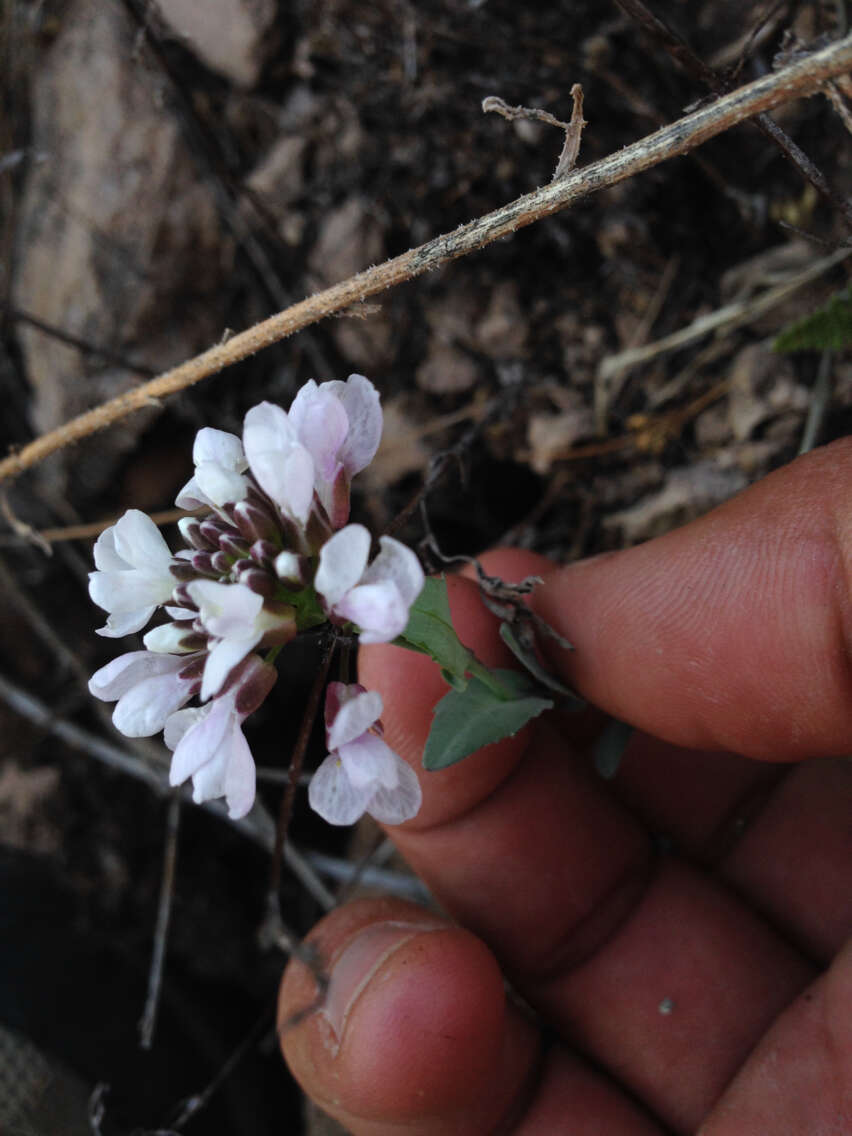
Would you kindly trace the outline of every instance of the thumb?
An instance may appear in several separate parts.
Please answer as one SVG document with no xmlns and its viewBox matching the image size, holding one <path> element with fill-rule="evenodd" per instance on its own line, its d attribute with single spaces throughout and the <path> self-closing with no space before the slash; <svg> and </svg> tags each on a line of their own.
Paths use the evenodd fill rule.
<svg viewBox="0 0 852 1136">
<path fill-rule="evenodd" d="M 535 593 L 534 603 L 541 616 L 575 645 L 575 651 L 552 650 L 553 665 L 593 703 L 642 730 L 682 746 L 729 750 L 765 760 L 789 761 L 815 755 L 840 755 L 852 749 L 852 700 L 850 696 L 852 629 L 849 583 L 852 556 L 852 440 L 844 439 L 793 462 L 696 522 L 640 546 L 555 570 Z"/>
</svg>

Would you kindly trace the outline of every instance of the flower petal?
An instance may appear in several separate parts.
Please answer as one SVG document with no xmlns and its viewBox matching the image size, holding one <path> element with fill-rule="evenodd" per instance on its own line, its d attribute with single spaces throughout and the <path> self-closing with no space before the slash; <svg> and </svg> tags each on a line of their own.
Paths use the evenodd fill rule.
<svg viewBox="0 0 852 1136">
<path fill-rule="evenodd" d="M 347 415 L 349 426 L 346 438 L 338 453 L 338 459 L 343 465 L 349 478 L 367 466 L 375 455 L 381 438 L 383 419 L 379 393 L 371 382 L 363 375 L 353 373 L 345 383 L 336 381 L 321 385 L 320 390 L 330 389 L 340 400 Z"/>
<path fill-rule="evenodd" d="M 364 812 L 372 794 L 372 786 L 355 787 L 349 779 L 338 756 L 331 753 L 320 765 L 311 780 L 308 789 L 308 798 L 310 806 L 329 823 L 336 825 L 352 825 Z"/>
<path fill-rule="evenodd" d="M 197 432 L 193 447 L 193 462 L 197 466 L 205 462 L 212 462 L 236 472 L 245 470 L 247 463 L 241 440 L 238 436 L 228 432 L 205 426 Z"/>
<path fill-rule="evenodd" d="M 367 584 L 387 580 L 393 580 L 405 604 L 409 607 L 419 595 L 424 585 L 425 575 L 416 554 L 409 547 L 392 537 L 382 536 L 379 541 L 381 550 L 379 554 L 365 572 L 362 583 Z"/>
<path fill-rule="evenodd" d="M 396 755 L 399 763 L 397 784 L 392 790 L 381 785 L 368 803 L 367 810 L 379 823 L 394 825 L 410 819 L 418 813 L 422 802 L 422 790 L 415 771 Z"/>
<path fill-rule="evenodd" d="M 118 656 L 94 673 L 89 681 L 88 687 L 91 694 L 104 701 L 112 701 L 119 698 L 140 681 L 159 674 L 178 672 L 186 665 L 186 659 L 154 654 L 146 650 L 128 652 Z"/>
<path fill-rule="evenodd" d="M 89 593 L 94 603 L 105 610 L 112 612 L 123 612 L 137 610 L 143 607 L 162 603 L 171 596 L 176 581 L 170 576 L 158 576 L 146 571 L 130 569 L 119 572 L 96 571 L 89 574 Z"/>
<path fill-rule="evenodd" d="M 364 691 L 342 702 L 332 720 L 327 722 L 328 731 L 327 735 L 329 750 L 336 750 L 341 746 L 353 741 L 363 734 L 380 718 L 383 707 L 381 696 L 377 691 Z"/>
<path fill-rule="evenodd" d="M 224 792 L 231 819 L 238 819 L 246 815 L 253 806 L 256 793 L 256 774 L 255 765 L 250 748 L 240 727 L 236 725 L 230 738 L 228 755 L 224 779 Z"/>
<path fill-rule="evenodd" d="M 171 622 L 152 629 L 143 636 L 143 643 L 149 652 L 168 654 L 184 654 L 191 653 L 198 648 L 198 643 L 187 648 L 181 645 L 184 639 L 192 633 L 191 628 L 184 624 Z"/>
<path fill-rule="evenodd" d="M 194 776 L 203 765 L 209 761 L 220 745 L 233 719 L 233 715 L 228 699 L 219 699 L 210 704 L 210 708 L 202 707 L 195 722 L 186 729 L 175 748 L 170 771 L 170 785 L 182 784 L 189 776 Z"/>
<path fill-rule="evenodd" d="M 93 549 L 94 560 L 96 568 L 105 572 L 114 572 L 126 570 L 129 566 L 117 553 L 115 546 L 114 526 L 110 526 L 98 536 Z"/>
<path fill-rule="evenodd" d="M 212 702 L 204 706 L 188 708 L 176 711 L 167 720 L 164 726 L 164 743 L 171 751 L 175 750 L 185 733 L 212 710 Z"/>
<path fill-rule="evenodd" d="M 390 789 L 394 788 L 398 781 L 398 757 L 382 739 L 371 733 L 365 733 L 354 740 L 341 746 L 337 752 L 342 762 L 349 780 L 357 787 L 371 785 L 375 788 L 382 785 Z"/>
<path fill-rule="evenodd" d="M 210 461 L 199 463 L 196 468 L 195 484 L 212 503 L 217 506 L 242 500 L 247 496 L 248 482 L 243 475 L 216 462 Z"/>
<path fill-rule="evenodd" d="M 200 699 L 204 701 L 218 693 L 231 671 L 253 648 L 261 640 L 262 632 L 258 632 L 254 637 L 245 639 L 223 639 L 213 647 L 208 654 L 204 669 Z"/>
<path fill-rule="evenodd" d="M 299 395 L 290 412 L 290 418 L 297 429 L 300 443 L 310 452 L 318 475 L 326 482 L 332 481 L 340 464 L 338 453 L 347 436 L 349 423 L 345 409 L 338 398 L 321 388 L 309 399 L 302 399 L 301 412 L 296 418 L 294 411 Z"/>
<path fill-rule="evenodd" d="M 201 490 L 194 475 L 183 487 L 176 496 L 175 503 L 178 508 L 193 510 L 203 506 L 212 504 Z"/>
<path fill-rule="evenodd" d="M 348 591 L 358 583 L 366 567 L 371 540 L 369 532 L 363 525 L 351 524 L 338 531 L 322 546 L 314 582 L 316 591 L 324 598 L 329 607 L 335 607 Z"/>
<path fill-rule="evenodd" d="M 204 627 L 210 634 L 220 638 L 240 639 L 250 637 L 255 631 L 255 626 L 263 606 L 263 598 L 244 585 L 237 583 L 226 584 L 209 580 L 197 580 L 187 584 L 187 591 L 193 602 L 197 604 L 201 621 Z"/>
<path fill-rule="evenodd" d="M 357 625 L 360 630 L 359 639 L 364 644 L 390 642 L 403 632 L 408 621 L 408 605 L 404 603 L 395 584 L 389 580 L 380 583 L 360 585 L 352 589 L 334 608 L 337 614 Z"/>
<path fill-rule="evenodd" d="M 169 547 L 153 520 L 147 514 L 135 509 L 130 509 L 117 521 L 114 527 L 115 549 L 118 555 L 132 567 L 159 574 L 167 570 L 172 557 Z"/>
<path fill-rule="evenodd" d="M 104 627 L 96 629 L 96 634 L 110 638 L 120 638 L 140 630 L 150 620 L 156 609 L 156 605 L 130 611 L 113 614 L 109 616 Z"/>
<path fill-rule="evenodd" d="M 192 683 L 178 678 L 177 674 L 164 674 L 142 680 L 119 699 L 113 712 L 113 723 L 120 732 L 129 737 L 149 737 L 162 730 L 168 717 L 183 706 L 191 695 Z"/>
</svg>

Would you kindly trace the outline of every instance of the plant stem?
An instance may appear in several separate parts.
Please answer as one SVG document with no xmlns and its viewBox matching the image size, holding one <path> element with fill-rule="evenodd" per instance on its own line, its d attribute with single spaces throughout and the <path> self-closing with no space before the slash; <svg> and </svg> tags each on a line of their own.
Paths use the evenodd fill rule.
<svg viewBox="0 0 852 1136">
<path fill-rule="evenodd" d="M 852 34 L 847 37 L 736 90 L 603 159 L 571 173 L 433 240 L 305 299 L 152 380 L 122 394 L 48 432 L 0 461 L 0 481 L 17 475 L 53 453 L 166 396 L 186 388 L 320 320 L 445 263 L 479 249 L 534 222 L 558 212 L 582 198 L 685 153 L 747 119 L 791 100 L 815 93 L 828 80 L 852 69 Z"/>
</svg>

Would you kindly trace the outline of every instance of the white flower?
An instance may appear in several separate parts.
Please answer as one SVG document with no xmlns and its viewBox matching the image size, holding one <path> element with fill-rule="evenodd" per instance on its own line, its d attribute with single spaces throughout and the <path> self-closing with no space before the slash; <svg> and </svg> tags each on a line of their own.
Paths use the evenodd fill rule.
<svg viewBox="0 0 852 1136">
<path fill-rule="evenodd" d="M 312 379 L 301 387 L 288 412 L 273 404 L 265 402 L 251 409 L 245 417 L 243 441 L 250 468 L 261 487 L 289 517 L 304 525 L 309 515 L 315 491 L 334 528 L 342 527 L 349 515 L 349 485 L 351 478 L 372 460 L 381 438 L 382 418 L 379 395 L 372 383 L 362 375 L 351 375 L 346 382 L 334 381 L 318 385 Z"/>
<path fill-rule="evenodd" d="M 270 632 L 277 630 L 283 641 L 296 631 L 291 614 L 274 614 L 264 609 L 264 598 L 241 583 L 223 583 L 207 580 L 199 580 L 187 584 L 187 592 L 198 608 L 199 618 L 204 628 L 217 642 L 211 646 L 206 660 L 200 698 L 204 701 L 219 692 L 231 671 Z"/>
<path fill-rule="evenodd" d="M 301 443 L 294 427 L 281 407 L 264 401 L 247 412 L 244 423 L 243 442 L 250 469 L 260 486 L 287 516 L 302 524 L 306 522 L 312 504 L 314 488 L 314 468 L 312 456 Z"/>
<path fill-rule="evenodd" d="M 246 495 L 249 484 L 243 474 L 248 464 L 239 438 L 233 434 L 205 426 L 197 432 L 193 448 L 194 475 L 177 496 L 176 503 L 181 508 L 194 509 L 204 505 L 218 508 L 229 502 L 241 501 Z"/>
<path fill-rule="evenodd" d="M 405 630 L 411 605 L 420 593 L 424 583 L 424 573 L 414 552 L 391 537 L 380 537 L 381 551 L 371 565 L 367 566 L 371 539 L 368 530 L 363 525 L 351 524 L 334 534 L 321 548 L 315 580 L 315 587 L 330 614 L 356 625 L 360 630 L 360 641 L 365 644 L 391 641 Z"/>
<path fill-rule="evenodd" d="M 151 736 L 162 730 L 168 717 L 182 707 L 197 690 L 200 684 L 200 667 L 191 665 L 196 661 L 186 656 L 157 654 L 147 651 L 134 651 L 119 656 L 97 671 L 89 681 L 89 690 L 94 696 L 104 701 L 118 700 L 113 713 L 113 723 L 127 737 Z"/>
<path fill-rule="evenodd" d="M 117 638 L 139 630 L 147 623 L 157 607 L 169 599 L 176 583 L 169 569 L 173 557 L 164 539 L 152 520 L 139 510 L 131 509 L 100 535 L 94 546 L 94 558 L 97 571 L 89 573 L 89 590 L 92 600 L 110 614 L 105 626 L 96 632 L 100 635 Z"/>
<path fill-rule="evenodd" d="M 382 414 L 378 391 L 364 375 L 352 374 L 345 383 L 337 380 L 318 385 L 311 379 L 297 393 L 288 415 L 301 443 L 307 448 L 313 459 L 316 492 L 334 528 L 344 525 L 349 515 L 349 484 L 353 476 L 368 465 L 377 450 L 382 430 Z"/>
<path fill-rule="evenodd" d="M 366 811 L 382 823 L 398 824 L 413 817 L 419 811 L 422 796 L 417 774 L 381 739 L 382 727 L 378 720 L 382 711 L 382 697 L 376 692 L 368 692 L 361 684 L 329 683 L 326 696 L 325 714 L 329 754 L 318 768 L 309 785 L 309 804 L 329 823 L 340 825 L 352 824 Z"/>
<path fill-rule="evenodd" d="M 225 796 L 232 820 L 248 814 L 255 799 L 256 778 L 253 757 L 241 729 L 242 721 L 260 705 L 275 683 L 276 671 L 253 655 L 245 663 L 221 695 L 200 708 L 181 710 L 171 715 L 165 725 L 164 739 L 167 746 L 174 751 L 170 771 L 170 783 L 175 787 L 191 776 L 193 783 L 193 798 L 196 803 Z"/>
</svg>

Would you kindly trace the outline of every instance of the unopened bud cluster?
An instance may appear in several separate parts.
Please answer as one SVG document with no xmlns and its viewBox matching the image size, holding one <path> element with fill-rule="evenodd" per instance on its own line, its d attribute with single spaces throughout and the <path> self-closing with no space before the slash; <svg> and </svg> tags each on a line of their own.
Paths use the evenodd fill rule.
<svg viewBox="0 0 852 1136">
<path fill-rule="evenodd" d="M 151 518 L 132 509 L 99 537 L 94 550 L 96 571 L 90 574 L 91 599 L 110 614 L 99 634 L 115 638 L 141 630 L 161 607 L 169 619 L 144 635 L 145 650 L 121 655 L 94 674 L 89 688 L 96 697 L 115 702 L 114 723 L 127 736 L 149 736 L 163 730 L 166 744 L 174 750 L 170 778 L 175 786 L 192 777 L 195 801 L 225 796 L 232 818 L 246 814 L 255 798 L 255 767 L 240 725 L 271 691 L 277 672 L 255 652 L 280 647 L 301 633 L 330 621 L 368 643 L 389 642 L 402 632 L 425 579 L 415 553 L 393 538 L 381 537 L 379 554 L 370 562 L 371 535 L 362 525 L 348 524 L 351 478 L 372 460 L 381 437 L 382 415 L 377 391 L 365 376 L 353 375 L 345 382 L 308 383 L 299 391 L 289 411 L 265 402 L 246 414 L 242 438 L 209 427 L 198 431 L 193 450 L 195 474 L 177 496 L 177 506 L 209 513 L 178 522 L 187 547 L 173 555 Z M 336 692 L 325 705 L 330 754 L 318 772 L 310 794 L 311 805 L 333 823 L 348 823 L 366 809 L 387 823 L 398 823 L 417 813 L 420 789 L 409 767 L 380 740 L 381 697 L 355 685 L 332 684 Z M 339 715 L 348 726 L 334 727 Z M 201 705 L 186 707 L 197 696 Z"/>
</svg>

